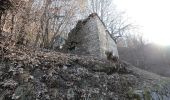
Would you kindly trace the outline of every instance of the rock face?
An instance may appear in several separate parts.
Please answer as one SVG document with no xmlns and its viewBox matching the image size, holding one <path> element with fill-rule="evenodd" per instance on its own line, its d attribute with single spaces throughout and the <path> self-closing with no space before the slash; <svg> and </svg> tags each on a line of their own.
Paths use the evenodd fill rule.
<svg viewBox="0 0 170 100">
<path fill-rule="evenodd" d="M 88 15 L 90 16 L 86 19 L 82 21 L 79 21 L 76 26 L 69 34 L 68 39 L 66 43 L 65 48 L 73 53 L 80 54 L 82 54 L 87 55 L 87 54 L 95 56 L 102 58 L 106 58 L 106 56 L 105 52 L 112 52 L 112 55 L 118 57 L 119 57 L 116 44 L 115 43 L 106 29 L 104 24 L 100 19 L 97 14 L 93 13 L 95 14 Z"/>
</svg>

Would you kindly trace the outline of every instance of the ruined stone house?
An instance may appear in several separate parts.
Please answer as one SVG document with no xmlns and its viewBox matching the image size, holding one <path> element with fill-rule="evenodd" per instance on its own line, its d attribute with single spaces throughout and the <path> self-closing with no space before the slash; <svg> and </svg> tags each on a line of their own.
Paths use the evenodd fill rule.
<svg viewBox="0 0 170 100">
<path fill-rule="evenodd" d="M 60 35 L 57 35 L 55 38 L 54 42 L 53 47 L 54 50 L 58 50 L 62 49 L 63 45 L 65 44 L 65 40 L 64 36 Z"/>
<path fill-rule="evenodd" d="M 107 58 L 105 53 L 108 52 L 112 52 L 113 56 L 118 57 L 119 57 L 117 47 L 113 39 L 112 39 L 103 22 L 102 22 L 97 14 L 94 13 L 90 15 L 89 16 L 87 19 L 78 21 L 78 22 L 75 28 L 70 32 L 68 36 L 68 41 L 67 39 L 65 46 L 64 44 L 64 49 L 69 51 L 70 52 L 78 54 L 86 55 L 90 55 L 102 58 Z"/>
</svg>

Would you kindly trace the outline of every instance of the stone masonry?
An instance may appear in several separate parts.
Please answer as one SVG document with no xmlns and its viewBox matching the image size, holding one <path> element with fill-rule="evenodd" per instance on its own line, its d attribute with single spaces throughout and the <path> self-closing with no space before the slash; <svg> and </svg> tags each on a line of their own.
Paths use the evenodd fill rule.
<svg viewBox="0 0 170 100">
<path fill-rule="evenodd" d="M 105 53 L 107 52 L 111 52 L 113 56 L 118 57 L 119 57 L 117 47 L 114 41 L 111 37 L 104 24 L 100 19 L 97 14 L 94 13 L 90 15 L 89 16 L 87 19 L 78 21 L 78 22 L 75 28 L 69 33 L 68 38 L 64 47 L 64 49 L 68 50 L 73 53 L 85 55 L 90 55 L 102 58 L 107 58 Z"/>
</svg>

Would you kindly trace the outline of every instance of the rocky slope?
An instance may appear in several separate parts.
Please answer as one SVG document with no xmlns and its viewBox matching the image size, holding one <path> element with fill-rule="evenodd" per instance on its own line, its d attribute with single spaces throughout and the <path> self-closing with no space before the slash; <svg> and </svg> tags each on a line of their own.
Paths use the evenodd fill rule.
<svg viewBox="0 0 170 100">
<path fill-rule="evenodd" d="M 8 41 L 8 38 L 0 36 L 0 94 L 0 100 L 63 100 L 170 100 L 170 82 L 168 78 L 158 76 L 158 75 L 141 70 L 121 60 L 120 63 L 116 63 L 110 62 L 105 60 L 87 56 L 81 56 L 50 51 L 48 50 L 36 50 L 30 47 L 18 46 L 14 45 L 12 41 Z"/>
</svg>

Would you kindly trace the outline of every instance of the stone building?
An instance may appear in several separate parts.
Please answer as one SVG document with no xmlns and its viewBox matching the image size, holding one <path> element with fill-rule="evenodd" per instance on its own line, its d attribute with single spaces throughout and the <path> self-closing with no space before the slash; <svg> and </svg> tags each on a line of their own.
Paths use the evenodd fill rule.
<svg viewBox="0 0 170 100">
<path fill-rule="evenodd" d="M 111 52 L 113 56 L 118 57 L 119 57 L 117 47 L 113 39 L 112 39 L 103 22 L 102 22 L 97 14 L 94 13 L 90 15 L 89 16 L 87 19 L 78 21 L 78 22 L 75 28 L 70 32 L 68 36 L 68 41 L 67 39 L 65 46 L 64 44 L 64 49 L 68 50 L 73 53 L 85 55 L 90 55 L 102 58 L 107 58 L 106 56 L 106 52 Z"/>
<path fill-rule="evenodd" d="M 63 45 L 65 44 L 65 40 L 64 36 L 60 35 L 57 35 L 55 38 L 53 46 L 52 46 L 54 50 L 58 50 L 62 49 Z"/>
</svg>

